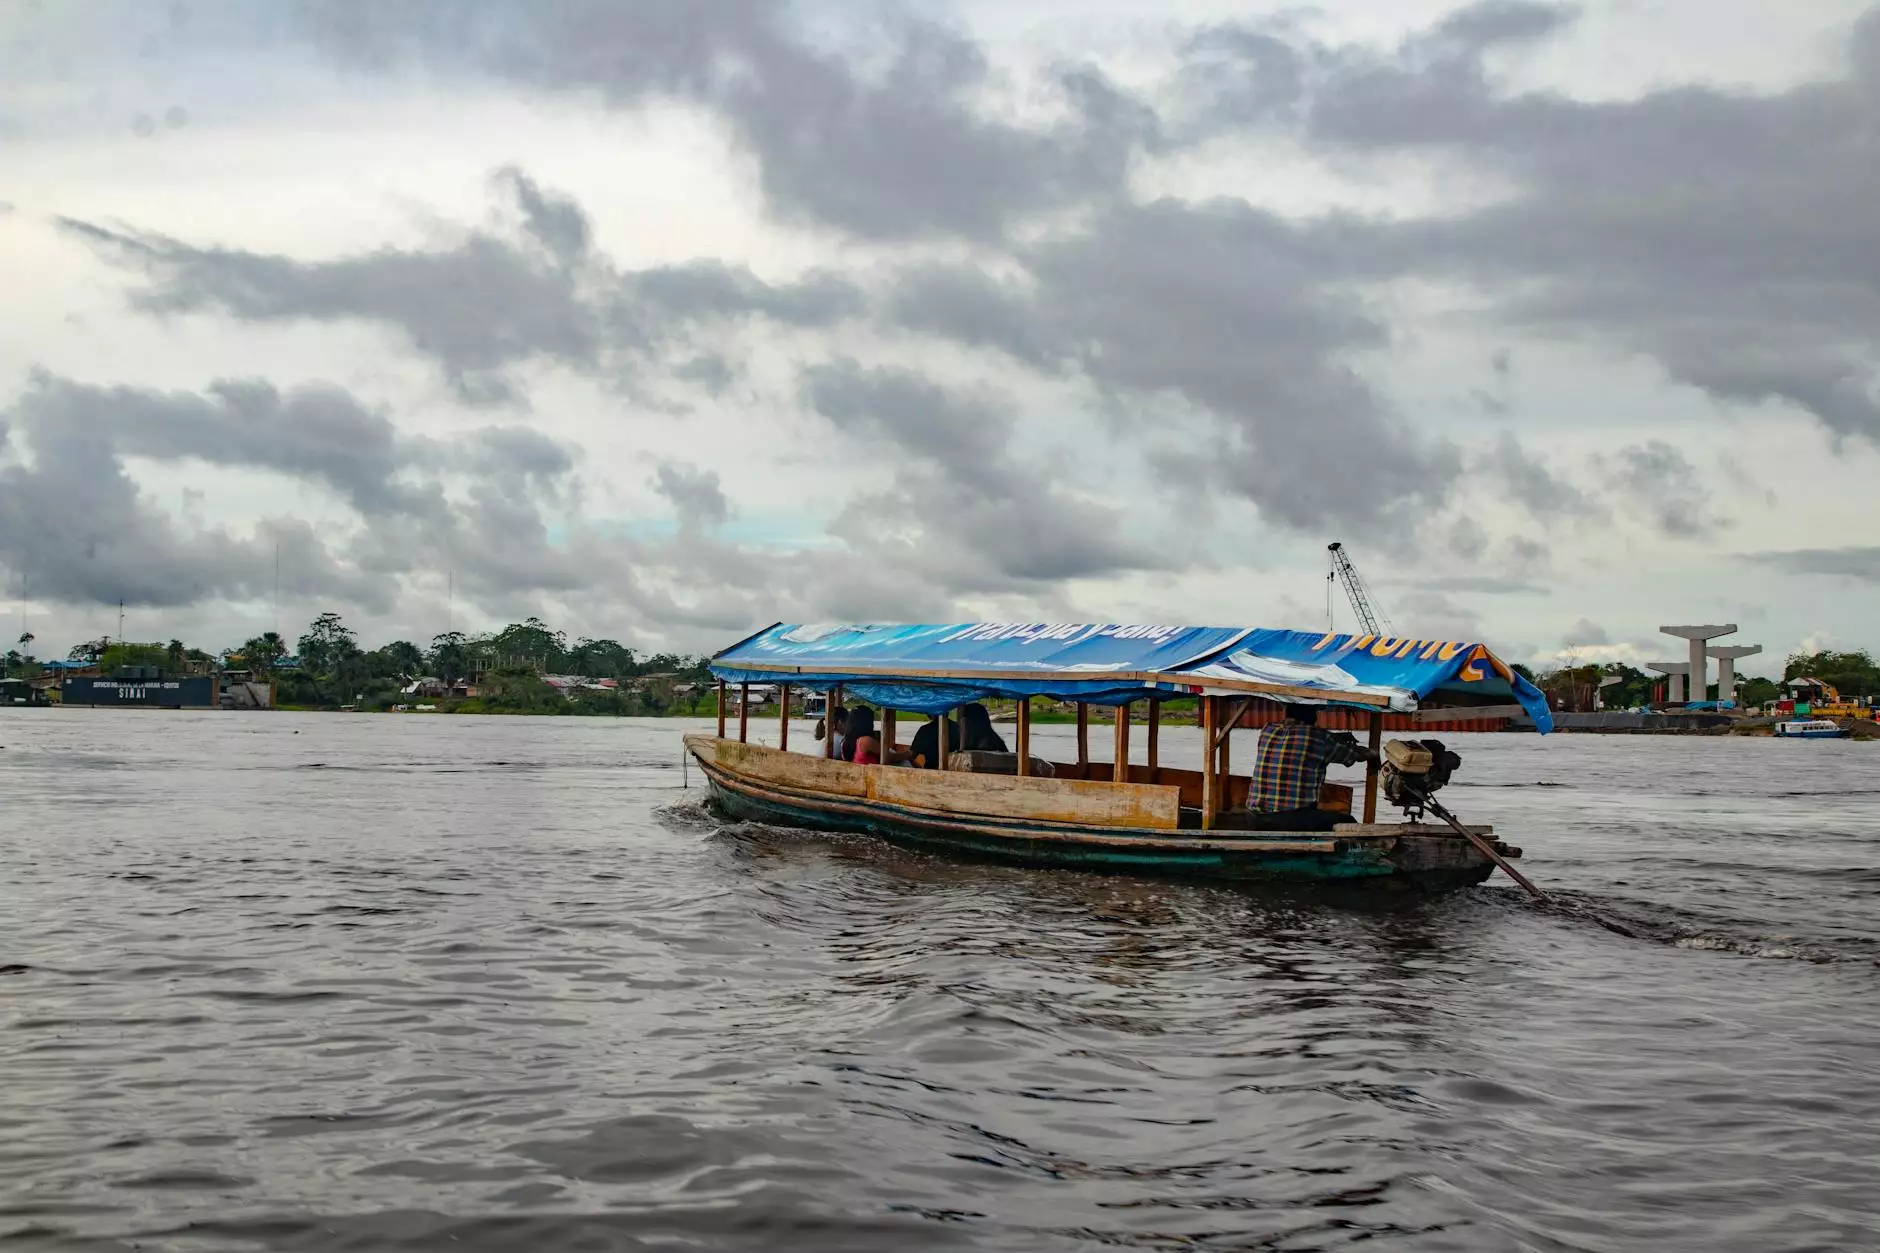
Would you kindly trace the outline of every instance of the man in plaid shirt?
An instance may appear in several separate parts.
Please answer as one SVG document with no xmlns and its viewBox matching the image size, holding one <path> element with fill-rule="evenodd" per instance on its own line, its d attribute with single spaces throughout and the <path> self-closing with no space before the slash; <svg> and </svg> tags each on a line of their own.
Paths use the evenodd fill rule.
<svg viewBox="0 0 1880 1253">
<path fill-rule="evenodd" d="M 1349 762 L 1355 749 L 1360 761 L 1369 757 L 1368 751 L 1358 749 L 1353 738 L 1317 728 L 1315 707 L 1289 704 L 1285 719 L 1262 728 L 1248 803 L 1256 830 L 1329 830 L 1337 824 L 1352 821 L 1352 815 L 1317 808 L 1328 765 Z"/>
</svg>

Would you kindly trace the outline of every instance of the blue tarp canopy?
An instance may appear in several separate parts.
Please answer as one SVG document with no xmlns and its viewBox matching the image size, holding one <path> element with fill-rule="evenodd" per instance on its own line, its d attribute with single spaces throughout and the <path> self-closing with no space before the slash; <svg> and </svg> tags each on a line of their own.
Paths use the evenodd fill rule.
<svg viewBox="0 0 1880 1253">
<path fill-rule="evenodd" d="M 981 697 L 1047 697 L 1105 705 L 1121 704 L 1155 694 L 1265 695 L 1277 699 L 1406 712 L 1430 705 L 1519 703 L 1543 732 L 1552 726 L 1544 695 L 1480 643 L 1290 631 L 1232 626 L 1163 626 L 1100 624 L 776 624 L 714 656 L 712 674 L 729 682 L 787 683 L 818 691 L 840 683 L 859 700 L 885 707 L 936 714 Z"/>
</svg>

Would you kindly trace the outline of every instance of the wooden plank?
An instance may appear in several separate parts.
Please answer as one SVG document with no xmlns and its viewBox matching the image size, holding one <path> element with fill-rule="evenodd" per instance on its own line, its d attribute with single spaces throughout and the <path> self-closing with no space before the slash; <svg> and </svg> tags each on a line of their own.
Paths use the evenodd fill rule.
<svg viewBox="0 0 1880 1253">
<path fill-rule="evenodd" d="M 1220 720 L 1221 724 L 1217 739 L 1223 742 L 1238 727 L 1257 698 L 1247 697 L 1230 707 L 1229 712 Z"/>
<path fill-rule="evenodd" d="M 870 769 L 870 800 L 961 815 L 1092 825 L 1174 830 L 1179 826 L 1179 793 L 1177 788 L 1152 785 L 917 770 L 883 767 Z"/>
<path fill-rule="evenodd" d="M 1152 772 L 1159 767 L 1160 700 L 1152 696 L 1148 702 L 1148 720 L 1145 751 L 1146 765 Z"/>
<path fill-rule="evenodd" d="M 882 708 L 878 726 L 878 735 L 881 745 L 880 759 L 884 764 L 890 761 L 889 750 L 895 744 L 896 728 L 896 711 L 889 708 Z"/>
<path fill-rule="evenodd" d="M 787 752 L 765 746 L 720 739 L 708 742 L 699 737 L 687 737 L 687 746 L 714 764 L 743 778 L 834 795 L 862 798 L 867 796 L 867 771 L 874 768 Z"/>
<path fill-rule="evenodd" d="M 1217 776 L 1222 785 L 1217 793 L 1222 813 L 1235 808 L 1232 798 L 1232 784 L 1234 779 L 1231 766 L 1231 738 L 1234 722 L 1230 717 L 1221 728 L 1218 749 Z"/>
<path fill-rule="evenodd" d="M 1031 706 L 1030 697 L 1019 699 L 1016 710 L 1017 720 L 1016 736 L 1017 774 L 1022 777 L 1030 776 L 1030 756 Z"/>
<path fill-rule="evenodd" d="M 1202 710 L 1203 756 L 1200 802 L 1202 829 L 1207 830 L 1215 827 L 1214 818 L 1217 807 L 1214 746 L 1216 741 L 1217 697 L 1204 695 L 1201 699 Z"/>
<path fill-rule="evenodd" d="M 1076 737 L 1077 761 L 1079 765 L 1085 765 L 1089 762 L 1088 739 L 1088 718 L 1089 706 L 1084 702 L 1076 702 Z"/>
<path fill-rule="evenodd" d="M 1397 822 L 1393 823 L 1358 823 L 1340 824 L 1334 828 L 1334 834 L 1342 836 L 1404 836 L 1458 838 L 1455 829 L 1442 824 Z M 1481 825 L 1477 826 L 1464 826 L 1460 829 L 1465 833 L 1483 836 L 1492 836 L 1493 826 Z"/>
<path fill-rule="evenodd" d="M 1511 718 L 1526 715 L 1525 708 L 1517 704 L 1506 705 L 1455 706 L 1420 709 L 1410 716 L 1415 725 L 1437 725 L 1481 719 Z"/>
<path fill-rule="evenodd" d="M 1129 782 L 1129 727 L 1130 709 L 1128 704 L 1122 704 L 1115 707 L 1115 757 L 1112 778 L 1112 782 L 1123 783 Z"/>
<path fill-rule="evenodd" d="M 727 682 L 720 678 L 717 682 L 717 715 L 716 734 L 721 740 L 725 737 L 727 718 Z"/>
<path fill-rule="evenodd" d="M 937 769 L 944 772 L 947 768 L 951 749 L 949 741 L 949 725 L 947 712 L 943 711 L 939 717 L 936 735 L 937 752 L 938 758 Z"/>
<path fill-rule="evenodd" d="M 741 744 L 748 741 L 749 682 L 740 684 L 738 740 Z"/>
<path fill-rule="evenodd" d="M 779 720 L 779 749 L 787 752 L 790 726 L 790 707 L 791 685 L 785 682 L 779 686 L 780 705 Z"/>
<path fill-rule="evenodd" d="M 1368 738 L 1367 742 L 1371 757 L 1366 767 L 1363 819 L 1365 823 L 1374 823 L 1376 819 L 1380 771 L 1379 756 L 1381 745 L 1383 718 L 1382 713 L 1372 713 L 1369 717 Z"/>
<path fill-rule="evenodd" d="M 1354 790 L 1350 785 L 1328 782 L 1322 784 L 1318 805 L 1318 809 L 1347 814 L 1351 813 Z"/>
</svg>

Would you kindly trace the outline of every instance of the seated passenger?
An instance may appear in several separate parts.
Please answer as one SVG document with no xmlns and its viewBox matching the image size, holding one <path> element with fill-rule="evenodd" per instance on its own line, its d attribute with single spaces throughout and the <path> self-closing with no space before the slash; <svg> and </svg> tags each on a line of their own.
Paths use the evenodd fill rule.
<svg viewBox="0 0 1880 1253">
<path fill-rule="evenodd" d="M 974 702 L 963 706 L 960 711 L 961 742 L 953 747 L 960 750 L 1005 753 L 1010 751 L 1002 737 L 993 729 L 988 711 L 984 705 Z"/>
<path fill-rule="evenodd" d="M 827 723 L 833 727 L 833 749 L 832 756 L 840 760 L 846 760 L 845 750 L 845 735 L 848 718 L 848 711 L 838 704 L 830 712 L 827 718 Z M 814 728 L 814 738 L 818 741 L 823 740 L 826 732 L 825 719 L 818 719 Z"/>
<path fill-rule="evenodd" d="M 909 745 L 908 759 L 913 766 L 929 769 L 943 769 L 943 764 L 940 760 L 938 737 L 939 720 L 937 716 L 930 715 L 928 720 L 914 735 Z M 959 726 L 950 718 L 947 722 L 947 740 L 950 752 L 960 745 Z"/>
<path fill-rule="evenodd" d="M 865 706 L 858 706 L 848 712 L 845 746 L 847 755 L 844 759 L 857 764 L 879 764 L 881 760 L 881 745 L 876 730 L 874 712 Z"/>
<path fill-rule="evenodd" d="M 1288 705 L 1285 718 L 1262 729 L 1259 740 L 1258 757 L 1248 796 L 1254 829 L 1283 831 L 1327 830 L 1353 820 L 1350 814 L 1319 809 L 1319 800 L 1328 765 L 1336 758 L 1348 758 L 1355 747 L 1350 738 L 1317 728 L 1314 706 Z M 1369 758 L 1368 750 L 1358 750 L 1359 759 Z"/>
</svg>

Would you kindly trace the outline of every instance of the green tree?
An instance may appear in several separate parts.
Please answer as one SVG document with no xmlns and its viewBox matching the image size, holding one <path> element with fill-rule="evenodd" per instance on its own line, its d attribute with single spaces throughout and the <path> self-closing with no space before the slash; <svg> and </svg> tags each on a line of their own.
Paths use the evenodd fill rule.
<svg viewBox="0 0 1880 1253">
<path fill-rule="evenodd" d="M 568 653 L 568 664 L 571 671 L 584 676 L 598 678 L 622 678 L 634 674 L 635 657 L 630 649 L 611 639 L 596 640 L 582 637 Z"/>
<path fill-rule="evenodd" d="M 246 641 L 239 650 L 239 656 L 244 667 L 260 677 L 266 677 L 273 674 L 287 653 L 286 641 L 276 631 L 267 631 Z"/>
<path fill-rule="evenodd" d="M 1787 660 L 1784 671 L 1784 681 L 1804 678 L 1814 678 L 1830 684 L 1844 696 L 1864 696 L 1880 694 L 1880 669 L 1866 649 L 1847 652 L 1825 651 L 1793 654 Z"/>
<path fill-rule="evenodd" d="M 1737 701 L 1739 708 L 1763 705 L 1778 698 L 1781 694 L 1778 685 L 1770 679 L 1759 677 L 1749 677 L 1739 682 L 1737 690 Z"/>
<path fill-rule="evenodd" d="M 414 678 L 419 676 L 425 665 L 424 653 L 414 643 L 399 639 L 375 651 L 390 668 L 388 674 L 393 677 Z"/>
<path fill-rule="evenodd" d="M 1618 677 L 1622 682 L 1602 689 L 1602 700 L 1607 708 L 1626 708 L 1650 704 L 1654 683 L 1653 676 L 1623 663 L 1608 663 L 1600 668 L 1601 677 Z"/>
<path fill-rule="evenodd" d="M 360 654 L 354 632 L 344 625 L 340 615 L 329 611 L 320 614 L 298 641 L 300 663 L 302 668 L 312 674 L 323 677 L 333 675 L 341 662 Z"/>
<path fill-rule="evenodd" d="M 107 636 L 99 639 L 85 642 L 72 647 L 67 660 L 89 664 L 97 664 L 104 653 L 111 644 Z"/>
<path fill-rule="evenodd" d="M 181 671 L 184 667 L 187 660 L 188 650 L 181 640 L 172 638 L 166 649 L 166 666 L 173 671 Z"/>
<path fill-rule="evenodd" d="M 530 666 L 540 672 L 557 673 L 565 670 L 567 661 L 564 633 L 552 630 L 537 618 L 531 617 L 522 623 L 511 624 L 490 641 L 494 664 L 500 667 Z"/>
<path fill-rule="evenodd" d="M 130 666 L 163 668 L 168 663 L 168 651 L 163 644 L 153 642 L 145 643 L 118 641 L 112 643 L 97 656 L 96 661 L 102 671 L 107 675 L 120 668 Z"/>
<path fill-rule="evenodd" d="M 569 703 L 557 689 L 545 682 L 533 668 L 524 665 L 496 668 L 484 674 L 479 682 L 481 700 L 487 708 L 513 712 L 565 713 Z"/>
<path fill-rule="evenodd" d="M 453 684 L 472 675 L 473 669 L 469 646 L 463 633 L 454 631 L 434 636 L 427 661 L 428 667 L 433 674 L 447 684 Z"/>
</svg>

